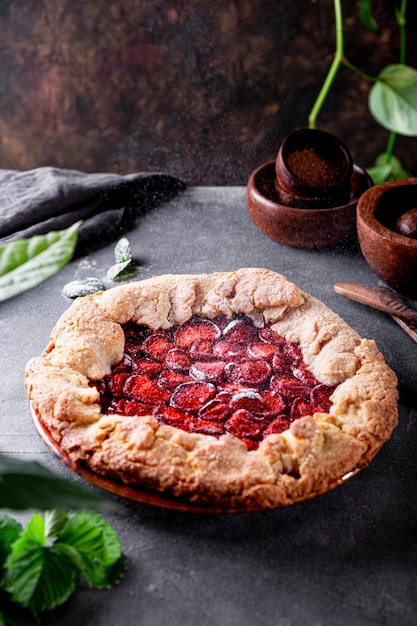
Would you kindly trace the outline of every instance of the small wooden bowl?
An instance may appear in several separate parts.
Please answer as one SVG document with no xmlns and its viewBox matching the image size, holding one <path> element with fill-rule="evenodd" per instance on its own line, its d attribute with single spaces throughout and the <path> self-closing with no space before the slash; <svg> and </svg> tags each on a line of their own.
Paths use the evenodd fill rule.
<svg viewBox="0 0 417 626">
<path fill-rule="evenodd" d="M 276 187 L 282 203 L 290 206 L 306 208 L 315 208 L 332 207 L 346 204 L 349 200 L 350 194 L 350 180 L 353 164 L 352 158 L 348 149 L 340 140 L 330 133 L 316 129 L 300 129 L 289 134 L 282 143 L 278 152 L 275 164 L 276 180 Z"/>
<path fill-rule="evenodd" d="M 417 239 L 405 236 L 396 231 L 396 224 L 401 215 L 417 207 L 417 178 L 408 178 L 379 184 L 365 192 L 360 198 L 357 208 L 357 225 L 359 242 L 363 254 L 368 264 L 379 278 L 392 288 L 405 295 L 417 298 Z"/>
<path fill-rule="evenodd" d="M 257 227 L 266 235 L 279 242 L 296 247 L 318 247 L 331 246 L 350 239 L 356 235 L 356 206 L 360 195 L 370 188 L 373 182 L 363 169 L 354 164 L 350 178 L 350 197 L 348 203 L 340 206 L 320 208 L 303 208 L 293 207 L 283 204 L 275 185 L 276 178 L 275 161 L 270 161 L 257 168 L 251 175 L 248 182 L 246 198 L 249 215 Z"/>
</svg>

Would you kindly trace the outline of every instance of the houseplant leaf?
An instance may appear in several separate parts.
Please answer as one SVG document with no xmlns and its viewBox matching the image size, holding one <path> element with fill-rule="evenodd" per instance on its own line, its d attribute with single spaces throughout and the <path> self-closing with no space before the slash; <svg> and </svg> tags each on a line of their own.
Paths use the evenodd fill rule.
<svg viewBox="0 0 417 626">
<path fill-rule="evenodd" d="M 359 7 L 359 17 L 364 26 L 369 30 L 375 34 L 380 34 L 380 30 L 376 21 L 372 13 L 371 2 L 373 0 L 361 0 Z"/>
<path fill-rule="evenodd" d="M 38 235 L 28 239 L 23 239 L 0 245 L 0 301 L 10 298 L 41 283 L 57 272 L 70 261 L 73 255 L 77 241 L 78 228 L 81 224 L 80 220 L 67 229 L 59 231 L 53 231 L 45 235 Z"/>
<path fill-rule="evenodd" d="M 376 121 L 386 129 L 408 136 L 417 136 L 417 70 L 402 64 L 388 65 L 381 72 L 369 95 L 369 108 Z"/>
<path fill-rule="evenodd" d="M 398 158 L 391 154 L 388 158 L 386 153 L 381 153 L 376 159 L 373 167 L 366 169 L 374 184 L 379 184 L 386 181 L 410 177 L 410 173 L 404 168 Z"/>
</svg>

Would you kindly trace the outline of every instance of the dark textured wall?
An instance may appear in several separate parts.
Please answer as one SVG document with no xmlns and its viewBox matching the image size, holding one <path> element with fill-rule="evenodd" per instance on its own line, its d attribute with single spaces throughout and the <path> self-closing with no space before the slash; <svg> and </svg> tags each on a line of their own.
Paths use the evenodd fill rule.
<svg viewBox="0 0 417 626">
<path fill-rule="evenodd" d="M 331 62 L 334 49 L 333 2 L 329 0 L 35 0 L 2 0 L 0 4 L 0 168 L 27 169 L 45 164 L 91 171 L 112 171 L 120 173 L 149 169 L 165 170 L 183 178 L 189 184 L 244 184 L 253 168 L 274 157 L 281 139 L 293 129 L 307 125 L 307 116 Z M 335 133 L 348 144 L 358 164 L 367 167 L 385 146 L 387 135 L 371 118 L 367 108 L 368 84 L 343 68 L 319 119 L 319 127 Z M 385 30 L 379 39 L 365 30 L 356 16 L 357 2 L 343 2 L 346 21 L 346 56 L 374 75 L 386 64 L 398 60 L 398 34 L 391 16 L 392 0 L 372 3 Z M 416 139 L 398 139 L 397 151 L 409 169 L 417 174 Z M 416 17 L 409 20 L 409 63 L 416 66 Z"/>
</svg>

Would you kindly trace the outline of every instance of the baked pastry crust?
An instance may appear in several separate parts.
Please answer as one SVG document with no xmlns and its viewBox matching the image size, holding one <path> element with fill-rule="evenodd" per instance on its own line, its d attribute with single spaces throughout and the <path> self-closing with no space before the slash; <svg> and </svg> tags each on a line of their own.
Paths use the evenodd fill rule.
<svg viewBox="0 0 417 626">
<path fill-rule="evenodd" d="M 324 492 L 339 483 L 346 475 L 367 465 L 391 434 L 397 423 L 397 379 L 372 340 L 363 339 L 338 316 L 322 303 L 280 275 L 266 269 L 246 268 L 233 272 L 196 275 L 165 275 L 122 285 L 106 291 L 77 299 L 61 317 L 52 332 L 49 343 L 41 355 L 30 360 L 26 368 L 26 384 L 31 405 L 59 447 L 74 464 L 84 465 L 97 475 L 127 484 L 158 491 L 195 503 L 212 505 L 222 510 L 256 510 L 284 506 Z M 182 324 L 194 315 L 210 318 L 223 314 L 229 317 L 235 313 L 245 313 L 259 325 L 267 323 L 288 341 L 300 343 L 305 362 L 319 381 L 336 386 L 329 413 L 317 413 L 299 418 L 283 433 L 267 435 L 256 450 L 249 451 L 243 442 L 229 433 L 218 437 L 184 431 L 169 425 L 160 425 L 153 416 L 126 416 L 101 414 L 98 390 L 89 381 L 102 379 L 122 359 L 124 346 L 123 324 L 130 321 L 157 329 Z"/>
</svg>

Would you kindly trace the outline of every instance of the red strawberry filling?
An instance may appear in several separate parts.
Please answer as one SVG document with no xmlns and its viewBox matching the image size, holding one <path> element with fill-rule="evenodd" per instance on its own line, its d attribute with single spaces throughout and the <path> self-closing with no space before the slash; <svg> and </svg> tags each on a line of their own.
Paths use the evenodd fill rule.
<svg viewBox="0 0 417 626">
<path fill-rule="evenodd" d="M 305 365 L 299 345 L 287 342 L 268 327 L 257 328 L 247 316 L 240 314 L 228 321 L 223 315 L 212 320 L 194 317 L 181 326 L 165 330 L 153 330 L 145 326 L 137 326 L 132 323 L 124 324 L 125 340 L 125 351 L 122 361 L 101 381 L 92 382 L 100 392 L 100 402 L 103 412 L 127 415 L 154 415 L 159 423 L 171 425 L 189 432 L 196 432 L 218 437 L 228 432 L 244 441 L 249 449 L 256 449 L 265 436 L 285 431 L 292 421 L 305 415 L 329 410 L 331 403 L 329 398 L 335 388 L 319 382 Z"/>
</svg>

